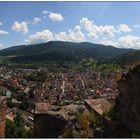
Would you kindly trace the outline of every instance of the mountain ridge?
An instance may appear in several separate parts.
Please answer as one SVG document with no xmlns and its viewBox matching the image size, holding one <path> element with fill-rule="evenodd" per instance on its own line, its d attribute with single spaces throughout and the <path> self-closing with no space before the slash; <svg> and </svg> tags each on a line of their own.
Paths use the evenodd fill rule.
<svg viewBox="0 0 140 140">
<path fill-rule="evenodd" d="M 82 59 L 88 58 L 92 58 L 100 61 L 102 60 L 106 60 L 116 58 L 121 55 L 134 51 L 136 50 L 132 49 L 120 49 L 113 46 L 109 45 L 96 44 L 88 42 L 83 42 L 77 43 L 73 42 L 57 41 L 49 41 L 49 42 L 37 44 L 29 45 L 23 45 L 10 47 L 6 49 L 1 50 L 0 52 L 0 56 L 5 56 L 9 57 L 12 56 L 14 57 L 10 58 L 11 61 L 24 62 L 46 61 L 79 61 Z"/>
</svg>

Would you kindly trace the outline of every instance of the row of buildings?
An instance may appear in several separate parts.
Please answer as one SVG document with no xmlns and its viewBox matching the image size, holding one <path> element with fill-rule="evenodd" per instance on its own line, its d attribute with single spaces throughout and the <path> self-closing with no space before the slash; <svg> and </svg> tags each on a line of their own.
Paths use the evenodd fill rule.
<svg viewBox="0 0 140 140">
<path fill-rule="evenodd" d="M 13 120 L 15 116 L 15 110 L 18 110 L 19 104 L 23 104 L 23 98 L 27 100 L 30 104 L 28 108 L 22 112 L 26 122 L 30 124 L 33 120 L 29 119 L 30 115 L 34 113 L 35 105 L 40 102 L 45 103 L 52 105 L 65 106 L 63 105 L 75 104 L 79 105 L 84 104 L 84 100 L 86 99 L 90 99 L 101 98 L 106 99 L 111 102 L 114 102 L 118 94 L 117 85 L 116 79 L 117 75 L 116 73 L 106 73 L 97 71 L 75 72 L 68 72 L 70 71 L 63 73 L 62 72 L 56 73 L 48 72 L 46 68 L 42 69 L 30 69 L 16 68 L 12 68 L 0 67 L 0 95 L 5 96 L 8 98 L 17 106 L 13 108 L 12 109 L 8 107 L 5 113 L 0 113 L 3 115 L 0 119 L 4 117 L 6 112 L 7 117 Z M 43 81 L 39 81 L 35 79 L 27 78 L 31 75 L 35 78 L 38 73 L 40 74 L 44 74 L 45 78 L 45 80 Z M 0 126 L 1 138 L 3 135 L 4 125 Z M 19 100 L 19 96 L 23 95 L 23 96 L 24 97 Z M 32 113 L 30 114 L 28 116 L 28 113 Z M 3 124 L 5 123 L 3 120 Z"/>
</svg>

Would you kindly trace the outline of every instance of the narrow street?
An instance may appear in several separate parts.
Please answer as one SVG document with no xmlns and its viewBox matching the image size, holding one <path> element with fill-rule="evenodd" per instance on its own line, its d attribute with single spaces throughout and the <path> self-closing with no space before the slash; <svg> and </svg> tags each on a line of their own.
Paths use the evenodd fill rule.
<svg viewBox="0 0 140 140">
<path fill-rule="evenodd" d="M 87 94 L 87 93 L 84 82 L 82 78 L 81 77 L 80 75 L 79 77 L 82 83 L 82 85 L 85 91 L 86 96 Z"/>
<path fill-rule="evenodd" d="M 62 95 L 64 95 L 65 89 L 65 83 L 64 78 L 64 74 L 62 72 L 62 81 L 63 79 L 62 84 Z"/>
</svg>

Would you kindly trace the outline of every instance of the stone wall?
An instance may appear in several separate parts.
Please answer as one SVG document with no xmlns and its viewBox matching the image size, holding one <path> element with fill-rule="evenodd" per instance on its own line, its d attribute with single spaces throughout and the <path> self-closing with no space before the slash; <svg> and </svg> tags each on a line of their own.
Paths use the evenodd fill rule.
<svg viewBox="0 0 140 140">
<path fill-rule="evenodd" d="M 56 138 L 63 133 L 63 131 L 67 122 L 64 118 L 58 115 L 41 114 L 35 114 L 34 119 L 34 128 L 33 137 L 38 138 Z"/>
<path fill-rule="evenodd" d="M 118 88 L 120 93 L 117 100 L 116 105 L 116 110 L 118 114 L 118 120 L 125 126 L 131 130 L 135 133 L 140 134 L 140 64 L 133 69 L 128 72 L 127 75 L 123 75 L 122 79 L 120 80 L 118 84 Z"/>
</svg>

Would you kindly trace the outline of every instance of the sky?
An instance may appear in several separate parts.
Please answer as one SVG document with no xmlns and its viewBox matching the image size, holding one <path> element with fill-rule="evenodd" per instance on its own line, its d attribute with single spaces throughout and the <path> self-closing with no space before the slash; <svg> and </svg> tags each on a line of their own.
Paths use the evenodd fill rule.
<svg viewBox="0 0 140 140">
<path fill-rule="evenodd" d="M 102 44 L 107 45 L 111 45 L 120 48 L 127 48 L 140 49 L 140 2 L 83 2 L 85 1 L 77 2 L 48 2 L 36 2 L 2 2 L 1 0 L 0 5 L 0 49 L 7 48 L 13 46 L 27 44 L 35 44 L 42 43 L 54 40 L 66 41 L 77 42 L 89 42 Z"/>
</svg>

